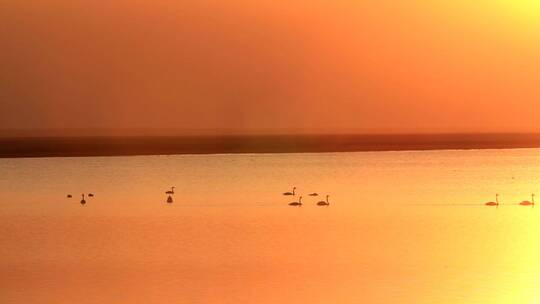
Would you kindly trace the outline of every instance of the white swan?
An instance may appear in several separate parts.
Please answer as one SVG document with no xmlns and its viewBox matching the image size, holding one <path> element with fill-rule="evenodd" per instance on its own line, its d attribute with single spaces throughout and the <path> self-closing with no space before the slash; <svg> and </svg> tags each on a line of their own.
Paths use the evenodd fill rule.
<svg viewBox="0 0 540 304">
<path fill-rule="evenodd" d="M 288 204 L 291 206 L 302 206 L 302 195 L 301 197 L 300 195 L 299 200 L 298 202 L 292 202 Z"/>
<path fill-rule="evenodd" d="M 519 205 L 526 206 L 534 206 L 535 202 L 534 201 L 535 194 L 533 194 L 535 193 L 531 194 L 531 201 L 529 201 L 525 200 L 519 203 Z"/>
<path fill-rule="evenodd" d="M 293 187 L 293 191 L 291 192 L 287 192 L 283 193 L 283 195 L 290 196 L 292 195 L 293 197 L 295 194 L 296 187 Z"/>
<path fill-rule="evenodd" d="M 484 204 L 487 206 L 498 206 L 499 204 L 498 198 L 499 194 L 496 194 L 496 198 L 495 202 L 491 201 Z"/>
<path fill-rule="evenodd" d="M 319 206 L 329 206 L 329 200 L 328 202 L 329 195 L 326 195 L 326 200 L 324 201 L 320 201 L 316 204 Z"/>
</svg>

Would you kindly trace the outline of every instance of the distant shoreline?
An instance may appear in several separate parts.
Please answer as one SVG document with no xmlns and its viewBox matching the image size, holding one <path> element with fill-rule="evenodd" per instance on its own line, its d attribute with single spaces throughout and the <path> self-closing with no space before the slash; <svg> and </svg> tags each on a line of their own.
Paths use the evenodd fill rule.
<svg viewBox="0 0 540 304">
<path fill-rule="evenodd" d="M 270 153 L 301 153 L 336 152 L 381 151 L 428 150 L 504 149 L 513 148 L 540 148 L 540 133 L 528 133 L 526 134 L 439 134 L 401 135 L 312 135 L 216 136 L 162 136 L 158 137 L 140 136 L 121 137 L 117 136 L 109 137 L 24 137 L 0 138 L 0 158 L 47 157 L 123 156 L 144 155 L 203 154 Z"/>
</svg>

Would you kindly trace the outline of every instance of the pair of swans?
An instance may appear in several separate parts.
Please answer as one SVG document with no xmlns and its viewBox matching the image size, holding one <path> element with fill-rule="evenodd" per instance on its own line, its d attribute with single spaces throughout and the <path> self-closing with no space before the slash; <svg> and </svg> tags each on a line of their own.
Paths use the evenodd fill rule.
<svg viewBox="0 0 540 304">
<path fill-rule="evenodd" d="M 326 195 L 326 200 L 322 200 L 317 203 L 318 206 L 329 206 L 329 204 L 330 204 L 328 199 L 329 197 L 329 195 Z M 292 202 L 288 204 L 291 206 L 302 206 L 302 196 L 300 196 L 298 201 L 296 202 Z"/>
<path fill-rule="evenodd" d="M 166 191 L 165 193 L 169 195 L 168 196 L 166 202 L 169 203 L 173 203 L 173 199 L 171 195 L 172 195 L 176 192 L 174 192 L 175 187 L 173 186 L 172 185 L 171 190 Z"/>
<path fill-rule="evenodd" d="M 292 192 L 284 192 L 283 195 L 288 196 L 295 196 L 295 193 L 296 187 L 293 187 L 293 188 Z M 318 196 L 318 193 L 314 193 L 316 192 L 308 194 L 310 196 Z"/>
<path fill-rule="evenodd" d="M 519 205 L 526 206 L 534 206 L 535 204 L 534 200 L 535 194 L 533 194 L 535 193 L 531 194 L 531 201 L 525 200 L 520 202 Z M 486 206 L 499 206 L 499 203 L 498 198 L 499 194 L 496 194 L 496 200 L 485 203 Z"/>
<path fill-rule="evenodd" d="M 84 205 L 85 203 L 86 205 L 85 194 L 81 194 L 82 198 L 80 202 L 80 204 Z M 88 197 L 94 197 L 94 194 L 90 193 L 89 192 Z"/>
<path fill-rule="evenodd" d="M 80 202 L 82 205 L 86 204 L 85 195 L 86 194 L 81 194 L 82 198 Z M 94 197 L 94 194 L 93 193 L 89 193 L 88 196 L 89 197 Z M 72 198 L 72 195 L 71 194 L 67 194 L 66 198 L 67 197 L 68 198 Z"/>
</svg>

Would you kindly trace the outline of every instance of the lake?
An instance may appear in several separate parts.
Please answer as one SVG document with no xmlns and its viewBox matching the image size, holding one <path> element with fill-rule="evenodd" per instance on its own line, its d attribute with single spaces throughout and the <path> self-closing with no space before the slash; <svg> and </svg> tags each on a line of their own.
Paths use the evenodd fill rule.
<svg viewBox="0 0 540 304">
<path fill-rule="evenodd" d="M 531 193 L 540 193 L 540 149 L 504 149 L 377 152 L 271 154 L 246 154 L 0 159 L 0 303 L 443 303 L 540 303 L 540 208 L 517 205 L 521 200 L 531 200 Z M 168 205 L 165 192 L 175 185 L 174 203 Z M 95 193 L 84 206 L 79 203 L 81 193 Z M 500 207 L 488 207 L 483 204 L 494 199 L 499 193 Z M 328 208 L 316 205 L 326 194 L 330 195 Z M 303 195 L 303 207 L 287 206 Z M 281 195 L 297 186 L 296 197 Z M 317 191 L 318 197 L 306 195 Z"/>
</svg>

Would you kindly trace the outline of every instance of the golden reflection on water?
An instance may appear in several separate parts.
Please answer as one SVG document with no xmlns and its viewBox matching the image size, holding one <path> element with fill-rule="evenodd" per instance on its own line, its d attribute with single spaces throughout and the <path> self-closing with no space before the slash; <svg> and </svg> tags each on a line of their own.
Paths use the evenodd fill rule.
<svg viewBox="0 0 540 304">
<path fill-rule="evenodd" d="M 540 214 L 537 208 L 515 205 L 535 191 L 540 193 L 540 154 L 538 149 L 508 150 L 259 155 L 238 155 L 0 160 L 0 291 L 0 303 L 419 303 L 538 303 L 540 299 Z M 331 195 L 329 208 L 314 205 L 321 197 L 305 197 L 303 208 L 287 207 L 292 198 L 280 195 L 294 185 L 304 194 L 315 192 Z M 173 185 L 177 186 L 174 204 L 166 204 L 164 191 Z M 94 192 L 97 196 L 81 207 L 77 193 Z M 501 193 L 499 208 L 482 206 L 485 201 L 493 200 L 494 193 Z M 64 196 L 69 192 L 75 195 L 71 201 Z"/>
</svg>

